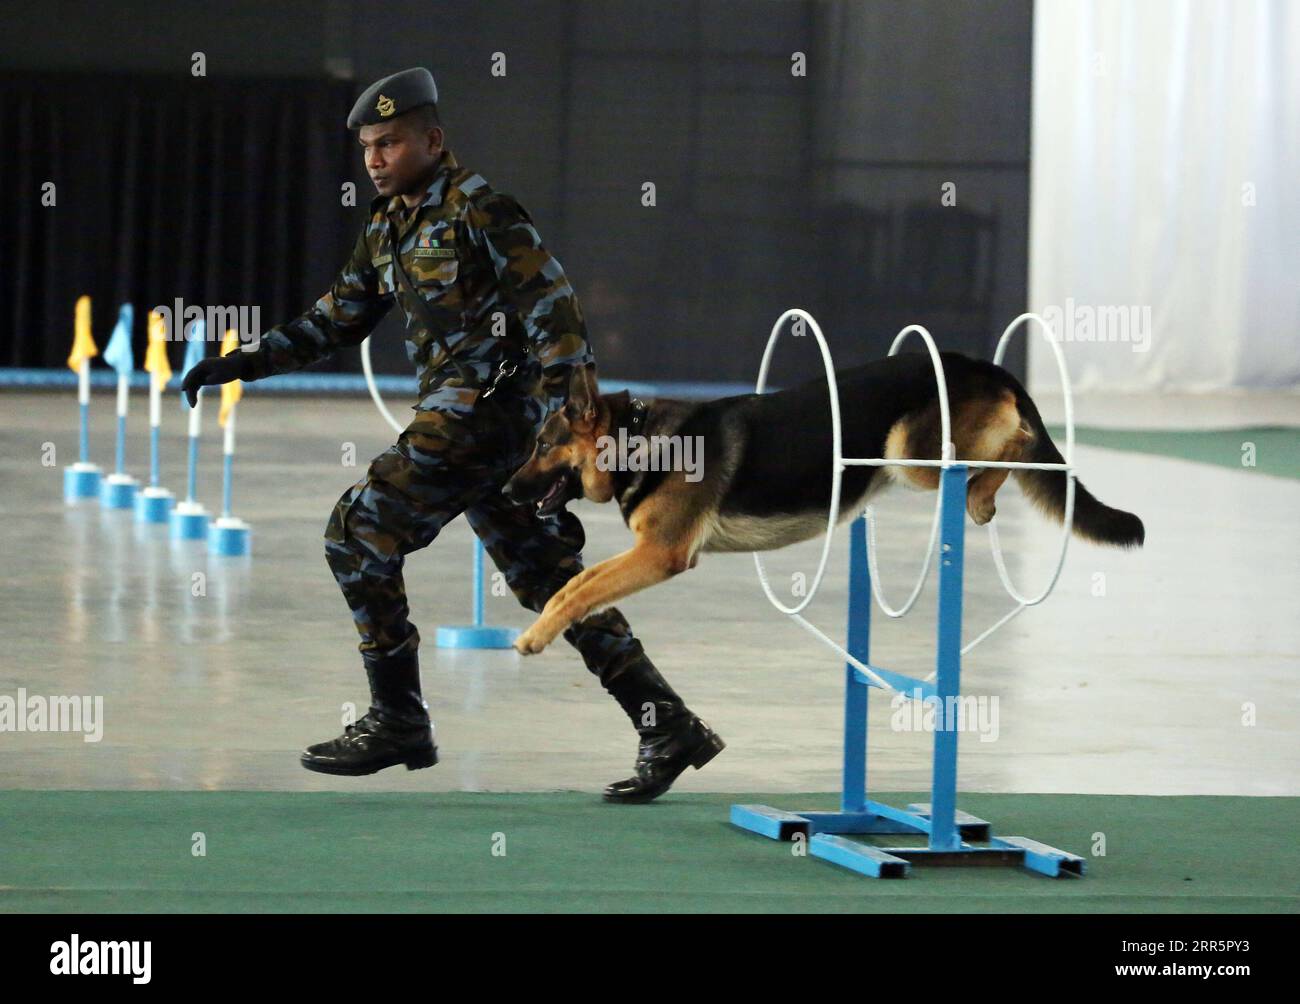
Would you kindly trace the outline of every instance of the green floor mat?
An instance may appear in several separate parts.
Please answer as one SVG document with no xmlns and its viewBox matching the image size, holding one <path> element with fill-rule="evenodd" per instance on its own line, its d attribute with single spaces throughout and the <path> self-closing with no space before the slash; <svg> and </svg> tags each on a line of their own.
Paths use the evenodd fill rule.
<svg viewBox="0 0 1300 1004">
<path fill-rule="evenodd" d="M 1078 444 L 1152 454 L 1210 464 L 1249 473 L 1256 472 L 1285 477 L 1300 478 L 1300 429 L 1287 427 L 1255 427 L 1227 430 L 1135 430 L 1080 427 L 1075 429 Z M 1064 444 L 1064 427 L 1054 426 L 1048 429 L 1059 447 Z"/>
<path fill-rule="evenodd" d="M 1028 837 L 1087 857 L 1088 876 L 1053 880 L 1015 868 L 914 868 L 911 878 L 888 881 L 867 879 L 728 824 L 730 803 L 764 803 L 786 809 L 835 808 L 834 795 L 675 795 L 648 806 L 611 806 L 588 794 L 172 792 L 81 792 L 0 790 L 0 910 L 7 912 L 405 912 L 660 912 L 1298 912 L 1300 891 L 1294 841 L 1300 798 L 970 794 L 958 806 L 992 822 L 994 834 Z M 901 793 L 877 798 L 899 806 L 925 797 Z"/>
</svg>

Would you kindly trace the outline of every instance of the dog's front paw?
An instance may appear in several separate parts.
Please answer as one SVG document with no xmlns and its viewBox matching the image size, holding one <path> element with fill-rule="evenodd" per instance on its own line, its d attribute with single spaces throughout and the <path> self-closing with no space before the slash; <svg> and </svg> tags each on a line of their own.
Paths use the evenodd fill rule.
<svg viewBox="0 0 1300 1004">
<path fill-rule="evenodd" d="M 540 653 L 563 631 L 573 622 L 570 609 L 565 603 L 558 602 L 554 596 L 537 618 L 514 643 L 515 650 L 525 655 Z"/>
<path fill-rule="evenodd" d="M 540 621 L 538 621 L 519 636 L 512 645 L 516 651 L 525 656 L 540 653 L 545 649 L 553 638 L 554 634 L 548 636 L 545 632 L 539 629 Z"/>
</svg>

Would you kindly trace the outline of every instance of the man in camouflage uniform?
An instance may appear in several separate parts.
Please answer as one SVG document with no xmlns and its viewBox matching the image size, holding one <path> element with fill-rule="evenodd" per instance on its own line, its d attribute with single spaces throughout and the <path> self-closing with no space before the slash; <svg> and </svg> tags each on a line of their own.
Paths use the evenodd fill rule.
<svg viewBox="0 0 1300 1004">
<path fill-rule="evenodd" d="M 256 351 L 205 360 L 191 370 L 184 387 L 192 402 L 201 386 L 290 372 L 364 340 L 396 301 L 405 315 L 407 354 L 421 374 L 416 416 L 391 448 L 372 461 L 365 477 L 341 496 L 325 529 L 326 558 L 353 613 L 372 696 L 370 711 L 339 738 L 306 748 L 300 759 L 307 769 L 334 774 L 365 775 L 400 763 L 412 770 L 438 762 L 430 720 L 421 693 L 417 657 L 419 634 L 410 621 L 402 574 L 404 555 L 429 545 L 448 521 L 463 513 L 523 606 L 535 612 L 582 567 L 583 527 L 567 509 L 544 519 L 532 507 L 511 504 L 500 489 L 531 452 L 533 439 L 550 410 L 564 405 L 572 370 L 593 361 L 579 304 L 558 262 L 545 250 L 527 212 L 511 196 L 497 192 L 444 148 L 432 75 L 417 68 L 381 80 L 361 95 L 348 120 L 364 148 L 367 169 L 379 192 L 349 260 L 328 292 L 302 317 L 264 333 Z M 686 766 L 706 764 L 725 744 L 685 706 L 652 664 L 619 610 L 610 607 L 574 624 L 563 634 L 632 720 L 641 737 L 634 776 L 605 788 L 607 801 L 648 801 L 667 789 Z"/>
</svg>

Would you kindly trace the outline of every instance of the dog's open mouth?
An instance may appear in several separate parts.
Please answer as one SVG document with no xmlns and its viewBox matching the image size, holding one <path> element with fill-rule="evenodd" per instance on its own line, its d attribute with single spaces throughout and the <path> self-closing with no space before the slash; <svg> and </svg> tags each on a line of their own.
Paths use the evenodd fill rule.
<svg viewBox="0 0 1300 1004">
<path fill-rule="evenodd" d="M 555 512 L 564 507 L 573 495 L 572 488 L 572 483 L 574 479 L 574 472 L 566 471 L 559 476 L 548 490 L 536 504 L 537 515 L 548 515 Z"/>
</svg>

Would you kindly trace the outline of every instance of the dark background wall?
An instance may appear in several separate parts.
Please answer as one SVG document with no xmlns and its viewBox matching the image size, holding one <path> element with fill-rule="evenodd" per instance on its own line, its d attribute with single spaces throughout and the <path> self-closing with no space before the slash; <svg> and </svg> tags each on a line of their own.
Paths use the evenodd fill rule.
<svg viewBox="0 0 1300 1004">
<path fill-rule="evenodd" d="M 298 314 L 326 289 L 354 238 L 371 192 L 343 118 L 352 96 L 377 76 L 422 63 L 435 72 L 449 144 L 460 160 L 523 202 L 578 289 L 603 373 L 631 379 L 751 380 L 772 321 L 788 306 L 804 306 L 822 321 L 840 366 L 882 354 L 903 323 L 926 323 L 943 346 L 983 354 L 1026 300 L 1031 3 L 943 0 L 885 3 L 670 0 L 666 2 L 433 2 L 418 0 L 207 4 L 183 1 L 113 5 L 85 2 L 13 4 L 0 45 L 0 125 L 13 142 L 15 121 L 56 115 L 68 131 L 89 120 L 128 121 L 126 93 L 155 128 L 152 135 L 108 133 L 95 156 L 62 165 L 61 191 L 83 190 L 82 213 L 25 231 L 21 289 L 13 286 L 17 249 L 3 242 L 5 291 L 25 306 L 0 313 L 0 365 L 58 365 L 67 349 L 75 292 L 96 293 L 96 332 L 102 342 L 125 292 L 141 300 L 260 304 L 266 326 Z M 226 239 L 203 268 L 211 225 L 184 232 L 191 269 L 142 267 L 163 251 L 122 253 L 123 241 L 163 248 L 189 200 L 217 217 L 224 198 L 236 199 L 241 237 Z M 165 166 L 185 162 L 171 137 L 184 128 L 190 120 L 231 119 L 215 145 L 205 124 L 197 141 L 213 180 L 199 193 Z M 7 218 L 33 217 L 39 195 L 12 171 L 0 180 Z M 391 317 L 374 339 L 378 369 L 400 372 L 405 358 Z M 816 372 L 812 346 L 793 343 L 778 356 L 782 379 Z M 94 219 L 94 234 L 74 259 L 59 256 L 60 232 L 75 219 Z M 340 205 L 339 185 L 358 184 L 358 208 Z M 188 75 L 195 50 L 207 56 L 207 80 Z M 791 54 L 806 54 L 807 77 L 791 76 Z M 657 207 L 641 205 L 642 183 L 656 185 Z M 957 206 L 940 205 L 941 185 L 955 184 Z M 496 52 L 506 56 L 506 76 L 490 73 Z M 40 162 L 42 136 L 27 131 L 36 158 Z M 141 173 L 139 157 L 154 158 L 155 173 Z M 151 198 L 121 190 L 147 185 Z M 228 109 L 214 114 L 196 95 Z"/>
</svg>

